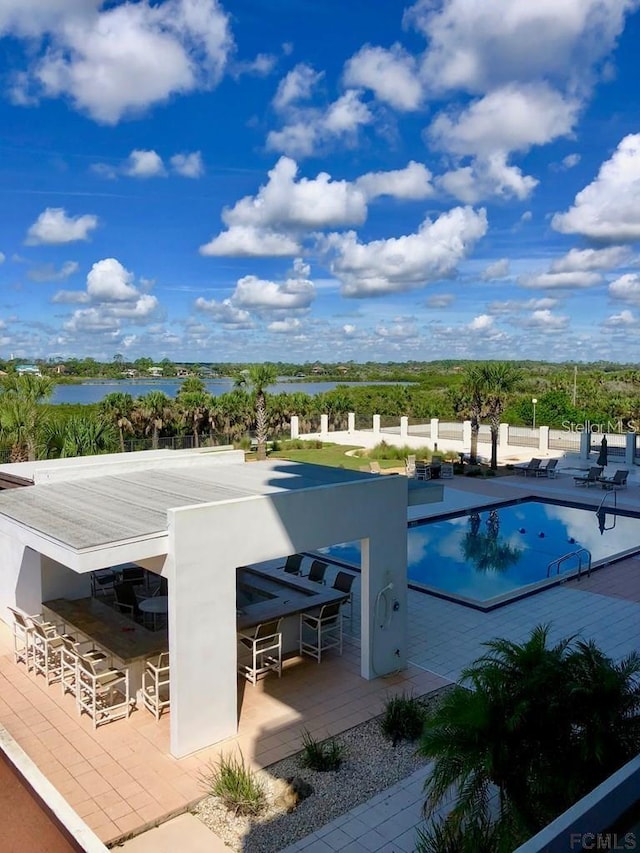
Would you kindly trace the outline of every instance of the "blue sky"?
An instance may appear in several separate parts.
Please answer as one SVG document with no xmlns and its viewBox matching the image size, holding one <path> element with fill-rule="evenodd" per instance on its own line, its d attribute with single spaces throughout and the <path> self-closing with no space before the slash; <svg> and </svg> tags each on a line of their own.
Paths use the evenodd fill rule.
<svg viewBox="0 0 640 853">
<path fill-rule="evenodd" d="M 551 360 L 637 360 L 640 307 L 640 89 L 639 85 L 640 0 L 420 0 L 413 4 L 327 0 L 162 0 L 124 3 L 95 0 L 0 0 L 0 127 L 0 357 L 114 357 L 199 361 L 346 361 L 454 358 L 537 358 Z"/>
</svg>

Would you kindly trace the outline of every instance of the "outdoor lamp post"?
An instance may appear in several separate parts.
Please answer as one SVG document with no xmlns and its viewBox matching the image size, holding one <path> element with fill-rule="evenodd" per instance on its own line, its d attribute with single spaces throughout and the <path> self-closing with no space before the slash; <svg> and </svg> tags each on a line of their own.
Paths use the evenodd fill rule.
<svg viewBox="0 0 640 853">
<path fill-rule="evenodd" d="M 533 428 L 535 431 L 536 425 L 536 408 L 537 400 L 536 398 L 532 398 L 533 412 Z"/>
</svg>

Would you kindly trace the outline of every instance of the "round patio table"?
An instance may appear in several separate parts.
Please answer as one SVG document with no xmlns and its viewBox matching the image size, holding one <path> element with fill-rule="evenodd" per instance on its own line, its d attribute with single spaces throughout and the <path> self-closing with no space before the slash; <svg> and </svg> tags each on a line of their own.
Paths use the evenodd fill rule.
<svg viewBox="0 0 640 853">
<path fill-rule="evenodd" d="M 139 608 L 141 612 L 151 614 L 153 617 L 154 630 L 156 630 L 156 620 L 158 615 L 163 615 L 168 613 L 168 596 L 157 596 L 145 599 L 139 602 Z"/>
</svg>

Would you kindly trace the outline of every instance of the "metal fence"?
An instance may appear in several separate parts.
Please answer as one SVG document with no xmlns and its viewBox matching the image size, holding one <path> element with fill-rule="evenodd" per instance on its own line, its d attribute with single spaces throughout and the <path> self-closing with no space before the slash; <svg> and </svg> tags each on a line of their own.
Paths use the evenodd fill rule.
<svg viewBox="0 0 640 853">
<path fill-rule="evenodd" d="M 372 416 L 355 413 L 355 429 L 365 431 L 372 431 L 373 427 L 372 423 Z"/>
<path fill-rule="evenodd" d="M 508 445 L 521 446 L 539 447 L 539 430 L 535 430 L 527 427 L 519 427 L 509 426 L 508 435 Z"/>
<path fill-rule="evenodd" d="M 416 419 L 412 422 L 410 418 L 408 429 L 408 435 L 420 436 L 421 437 L 431 437 L 431 425 L 430 421 L 425 422 Z"/>
<path fill-rule="evenodd" d="M 626 452 L 626 434 L 606 433 L 608 452 L 608 456 L 619 457 L 624 457 Z M 604 433 L 590 433 L 590 444 L 591 450 L 595 451 L 599 450 Z"/>
<path fill-rule="evenodd" d="M 578 433 L 566 430 L 556 430 L 550 429 L 549 434 L 549 448 L 552 449 L 578 453 L 580 450 L 580 434 Z"/>
<path fill-rule="evenodd" d="M 438 438 L 462 441 L 463 437 L 463 423 L 439 423 L 438 428 Z"/>
</svg>

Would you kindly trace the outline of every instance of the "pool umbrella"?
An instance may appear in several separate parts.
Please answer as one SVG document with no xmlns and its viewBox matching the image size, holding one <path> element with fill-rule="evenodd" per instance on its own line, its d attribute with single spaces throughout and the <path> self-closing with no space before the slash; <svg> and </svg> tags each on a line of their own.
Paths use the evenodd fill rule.
<svg viewBox="0 0 640 853">
<path fill-rule="evenodd" d="M 603 436 L 599 454 L 596 465 L 603 467 L 606 467 L 608 463 L 608 452 L 607 441 L 606 436 Z"/>
</svg>

